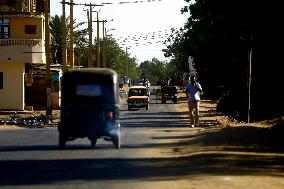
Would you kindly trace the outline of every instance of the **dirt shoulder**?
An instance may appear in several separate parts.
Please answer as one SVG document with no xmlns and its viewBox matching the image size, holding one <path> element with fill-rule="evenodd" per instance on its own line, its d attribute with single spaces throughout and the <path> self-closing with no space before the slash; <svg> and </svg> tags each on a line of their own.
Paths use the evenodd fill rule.
<svg viewBox="0 0 284 189">
<path fill-rule="evenodd" d="M 231 127 L 245 126 L 249 127 L 255 127 L 270 128 L 276 125 L 280 125 L 284 123 L 284 116 L 277 118 L 269 120 L 263 120 L 263 121 L 247 123 L 238 121 L 230 117 L 217 112 L 216 110 L 217 104 L 217 102 L 213 100 L 202 100 L 200 104 L 200 119 L 202 126 L 206 127 L 207 126 Z M 188 112 L 188 109 L 187 100 L 184 94 L 180 93 L 179 92 L 178 99 L 179 97 L 179 102 L 176 106 L 177 111 L 184 112 Z"/>
<path fill-rule="evenodd" d="M 200 106 L 200 128 L 205 128 L 192 140 L 188 140 L 189 144 L 193 143 L 196 144 L 197 150 L 201 148 L 203 149 L 216 151 L 243 153 L 243 152 L 248 153 L 258 152 L 269 153 L 277 153 L 282 155 L 280 156 L 284 156 L 284 136 L 283 138 L 284 130 L 284 117 L 282 117 L 270 120 L 264 120 L 259 122 L 247 123 L 237 121 L 227 116 L 222 115 L 216 111 L 217 102 L 210 100 L 202 100 Z M 180 96 L 179 104 L 176 105 L 177 111 L 184 112 L 188 112 L 187 101 L 183 96 Z M 191 150 L 193 149 L 191 145 Z"/>
</svg>

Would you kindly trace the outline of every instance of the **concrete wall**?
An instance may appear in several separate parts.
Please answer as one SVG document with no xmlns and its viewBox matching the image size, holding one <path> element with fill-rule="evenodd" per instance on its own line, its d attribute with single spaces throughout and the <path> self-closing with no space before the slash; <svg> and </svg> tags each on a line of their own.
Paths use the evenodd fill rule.
<svg viewBox="0 0 284 189">
<path fill-rule="evenodd" d="M 28 63 L 40 64 L 45 63 L 45 55 L 44 51 L 43 46 L 39 45 L 31 46 L 22 46 L 18 45 L 20 46 L 0 46 L 0 51 L 1 55 L 0 56 L 0 64 L 2 64 L 2 62 L 8 62 L 9 64 Z"/>
<path fill-rule="evenodd" d="M 42 18 L 11 18 L 10 21 L 10 38 L 13 39 L 43 39 L 44 35 L 43 29 L 44 19 Z M 36 34 L 25 34 L 25 25 L 36 25 Z"/>
<path fill-rule="evenodd" d="M 25 64 L 17 64 L 1 63 L 0 66 L 0 72 L 3 72 L 3 89 L 0 89 L 0 109 L 4 110 L 2 109 L 24 110 L 24 72 Z"/>
<path fill-rule="evenodd" d="M 17 17 L 15 18 L 10 18 L 10 39 L 0 39 L 0 65 L 2 62 L 17 63 L 26 63 L 41 64 L 45 63 L 46 59 L 45 55 L 44 38 L 44 18 L 40 17 L 33 18 L 23 17 Z M 25 25 L 36 25 L 36 34 L 25 34 Z"/>
<path fill-rule="evenodd" d="M 25 63 L 29 63 L 40 64 L 45 63 L 45 50 L 43 42 L 44 40 L 44 18 L 41 16 L 32 16 L 32 17 L 21 15 L 23 16 L 17 16 L 11 15 L 11 17 L 8 17 L 10 21 L 10 39 L 1 39 L 0 44 L 0 72 L 3 72 L 3 77 L 4 83 L 3 89 L 0 89 L 0 109 L 20 110 L 24 110 L 25 104 L 25 92 L 24 83 Z M 36 25 L 36 33 L 32 34 L 25 34 L 25 25 Z"/>
</svg>

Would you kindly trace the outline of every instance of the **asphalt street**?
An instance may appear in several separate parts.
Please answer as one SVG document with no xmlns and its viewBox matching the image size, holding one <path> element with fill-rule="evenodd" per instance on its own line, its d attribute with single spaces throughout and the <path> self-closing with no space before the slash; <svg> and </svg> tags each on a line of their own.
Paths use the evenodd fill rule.
<svg viewBox="0 0 284 189">
<path fill-rule="evenodd" d="M 129 112 L 126 105 L 122 106 L 120 113 L 120 117 L 122 128 L 121 138 L 122 145 L 120 150 L 114 148 L 111 142 L 99 138 L 96 149 L 91 149 L 89 140 L 85 138 L 67 142 L 65 150 L 58 150 L 58 133 L 57 128 L 23 129 L 0 130 L 0 187 L 12 188 L 75 188 L 146 188 L 160 186 L 155 180 L 164 180 L 163 177 L 168 178 L 176 175 L 173 165 L 171 161 L 175 161 L 171 153 L 172 149 L 178 140 L 175 140 L 177 135 L 182 136 L 191 132 L 195 132 L 199 129 L 189 129 L 186 115 L 176 112 L 172 103 L 162 104 L 151 96 L 150 110 L 140 109 L 135 109 Z M 173 172 L 166 170 L 171 168 Z M 171 136 L 175 136 L 170 140 Z"/>
<path fill-rule="evenodd" d="M 173 103 L 162 104 L 151 95 L 150 110 L 138 109 L 128 111 L 124 101 L 120 114 L 122 129 L 121 149 L 115 149 L 111 142 L 99 139 L 95 149 L 91 148 L 90 141 L 85 138 L 66 143 L 66 149 L 58 150 L 58 133 L 57 128 L 22 129 L 0 129 L 0 187 L 5 189 L 24 188 L 38 189 L 47 188 L 73 189 L 77 188 L 116 189 L 168 189 L 199 188 L 205 189 L 220 188 L 279 189 L 284 188 L 284 158 L 281 145 L 268 149 L 254 143 L 250 144 L 251 129 L 240 132 L 246 128 L 219 128 L 210 126 L 194 128 L 189 127 L 188 117 L 186 112 L 177 111 Z M 248 134 L 245 138 L 240 133 Z M 241 136 L 245 141 L 239 140 Z M 262 137 L 266 135 L 258 135 Z"/>
</svg>

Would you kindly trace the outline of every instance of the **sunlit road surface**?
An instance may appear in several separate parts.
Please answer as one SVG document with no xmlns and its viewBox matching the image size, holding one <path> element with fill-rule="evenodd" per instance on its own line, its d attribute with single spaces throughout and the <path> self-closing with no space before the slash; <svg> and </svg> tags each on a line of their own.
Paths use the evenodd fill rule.
<svg viewBox="0 0 284 189">
<path fill-rule="evenodd" d="M 58 150 L 58 133 L 56 128 L 7 130 L 0 130 L 0 188 L 91 188 L 122 189 L 126 188 L 139 189 L 167 188 L 171 189 L 178 188 L 271 188 L 284 188 L 284 168 L 282 155 L 270 157 L 265 154 L 255 156 L 251 155 L 234 153 L 216 152 L 205 146 L 200 147 L 200 141 L 198 137 L 201 133 L 210 128 L 190 128 L 186 113 L 176 112 L 172 103 L 162 104 L 151 96 L 150 110 L 140 109 L 128 111 L 126 106 L 122 107 L 120 114 L 122 126 L 122 148 L 118 150 L 114 148 L 111 142 L 99 140 L 96 149 L 91 149 L 89 139 L 78 139 L 68 143 L 65 150 Z"/>
</svg>

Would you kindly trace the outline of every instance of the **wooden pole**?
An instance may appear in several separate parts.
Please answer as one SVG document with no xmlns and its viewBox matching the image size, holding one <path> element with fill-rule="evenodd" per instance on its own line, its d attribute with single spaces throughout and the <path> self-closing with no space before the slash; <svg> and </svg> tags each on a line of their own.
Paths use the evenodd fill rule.
<svg viewBox="0 0 284 189">
<path fill-rule="evenodd" d="M 126 46 L 126 63 L 125 61 L 126 66 L 125 64 L 126 73 L 127 79 L 129 76 L 129 68 L 128 55 L 128 49 Z"/>
<path fill-rule="evenodd" d="M 67 63 L 66 46 L 66 17 L 65 4 L 65 0 L 63 0 L 62 3 L 62 46 L 61 44 L 62 52 L 62 58 L 63 72 L 66 72 L 67 70 Z"/>
<path fill-rule="evenodd" d="M 89 11 L 87 11 L 88 21 L 88 25 L 89 41 L 88 57 L 88 66 L 89 68 L 94 67 L 93 60 L 93 54 L 92 54 L 93 52 L 92 39 L 93 41 L 92 36 L 92 7 L 91 2 L 89 6 Z"/>
<path fill-rule="evenodd" d="M 249 58 L 248 56 L 249 60 L 247 61 L 249 61 L 248 82 L 248 102 L 247 117 L 247 123 L 250 123 L 250 119 L 251 107 L 251 90 L 252 74 L 252 48 L 250 48 L 249 51 Z"/>
<path fill-rule="evenodd" d="M 74 69 L 74 45 L 73 47 L 74 43 L 74 28 L 73 23 L 74 25 L 73 13 L 73 9 L 74 3 L 73 5 L 73 0 L 70 0 L 70 65 L 71 69 Z"/>
<path fill-rule="evenodd" d="M 46 62 L 46 93 L 47 97 L 46 110 L 46 116 L 51 116 L 52 114 L 51 94 L 51 85 L 52 87 L 51 81 L 50 62 L 50 26 L 49 22 L 50 14 L 50 0 L 46 0 L 45 3 L 45 44 Z"/>
<path fill-rule="evenodd" d="M 97 49 L 96 54 L 97 64 L 97 68 L 101 67 L 100 66 L 100 46 L 99 31 L 99 14 L 97 11 Z"/>
<path fill-rule="evenodd" d="M 106 68 L 107 67 L 106 64 L 106 34 L 105 21 L 103 21 L 103 39 L 102 44 L 103 42 L 102 47 L 102 54 L 103 62 L 102 60 L 103 64 L 103 67 Z"/>
</svg>

